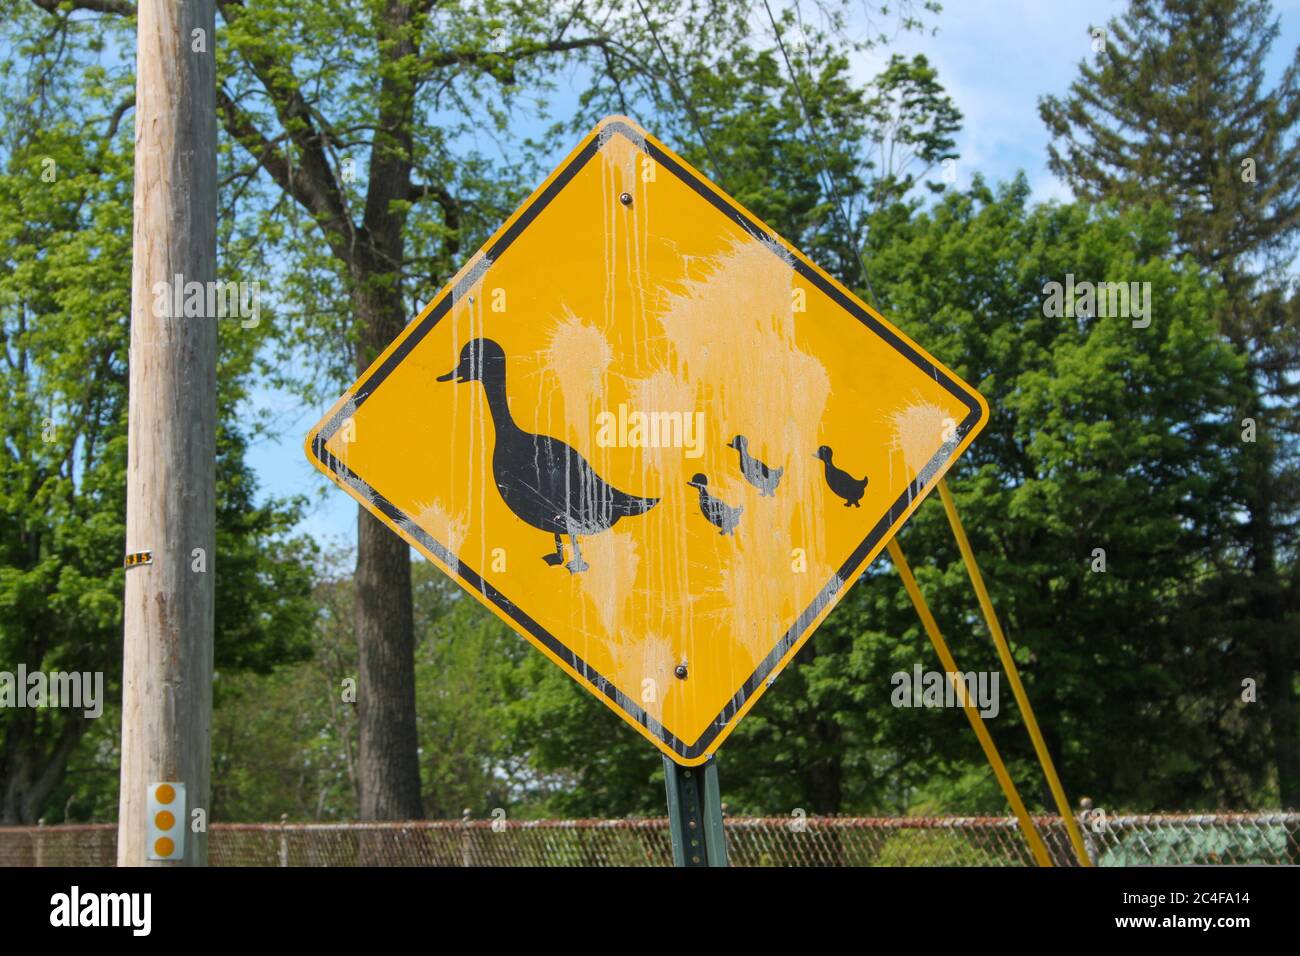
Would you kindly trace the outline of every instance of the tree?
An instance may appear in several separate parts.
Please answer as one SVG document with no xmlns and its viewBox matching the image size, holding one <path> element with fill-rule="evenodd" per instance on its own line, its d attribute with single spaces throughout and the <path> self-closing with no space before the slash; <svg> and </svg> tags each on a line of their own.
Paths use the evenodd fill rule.
<svg viewBox="0 0 1300 956">
<path fill-rule="evenodd" d="M 942 87 L 937 72 L 921 54 L 909 60 L 895 53 L 884 71 L 875 78 L 869 108 L 873 129 L 871 135 L 878 178 L 872 197 L 872 211 L 877 211 L 887 202 L 902 199 L 938 165 L 957 158 L 954 136 L 960 130 L 962 116 Z M 927 183 L 929 190 L 942 192 L 943 184 Z"/>
<path fill-rule="evenodd" d="M 984 393 L 997 415 L 951 477 L 953 489 L 1063 778 L 1071 789 L 1111 808 L 1249 805 L 1263 801 L 1258 716 L 1235 696 L 1220 706 L 1242 663 L 1241 651 L 1211 639 L 1223 614 L 1204 585 L 1232 521 L 1228 448 L 1238 440 L 1232 411 L 1244 387 L 1243 359 L 1214 334 L 1213 315 L 1222 295 L 1213 278 L 1188 259 L 1173 258 L 1170 216 L 1160 211 L 1117 213 L 1084 205 L 1031 207 L 1023 178 L 994 191 L 978 181 L 966 192 L 949 191 L 931 212 L 893 203 L 872 220 L 867 252 L 878 291 L 891 303 L 891 317 Z M 939 667 L 895 572 L 883 559 L 861 580 L 741 725 L 722 754 L 721 781 L 732 813 L 909 811 L 1001 812 L 1004 801 L 960 712 L 892 707 L 893 673 Z M 588 815 L 658 812 L 657 760 L 619 721 L 557 674 L 540 676 L 510 709 L 512 750 L 529 752 L 538 768 L 572 783 L 546 801 L 552 812 Z M 902 543 L 961 665 L 969 670 L 1000 671 L 941 508 L 930 501 L 911 519 Z M 1070 272 L 1149 283 L 1167 321 L 1139 330 L 1124 318 L 1044 314 L 1045 286 Z M 1000 712 L 990 725 L 1023 793 L 1050 806 L 1027 735 L 1003 682 Z M 1098 547 L 1105 551 L 1106 571 L 1094 571 Z M 746 123 L 764 115 L 748 107 Z"/>
<path fill-rule="evenodd" d="M 1243 384 L 1241 357 L 1213 334 L 1212 316 L 1221 296 L 1212 278 L 1188 259 L 1171 258 L 1171 221 L 1161 210 L 1120 215 L 1083 205 L 1028 207 L 1024 177 L 993 192 L 978 179 L 967 193 L 951 192 L 927 215 L 896 207 L 874 223 L 868 255 L 898 322 L 983 393 L 996 414 L 955 470 L 950 482 L 1058 766 L 1069 787 L 1110 806 L 1169 806 L 1255 799 L 1259 783 L 1240 724 L 1241 707 L 1197 709 L 1202 696 L 1222 692 L 1235 659 L 1204 639 L 1198 620 L 1212 607 L 1199 588 L 1231 523 L 1227 451 L 1238 439 L 1232 412 Z M 891 673 L 935 665 L 891 568 L 883 566 L 856 587 L 828 625 L 830 635 L 862 635 L 848 645 L 841 691 L 830 699 L 848 728 L 890 759 L 869 778 L 879 794 L 891 792 L 890 768 L 901 774 L 907 804 L 927 794 L 977 810 L 1002 805 L 987 769 L 966 777 L 959 770 L 981 761 L 958 713 L 899 710 L 882 718 Z M 929 502 L 913 517 L 901 540 L 961 666 L 974 670 L 999 670 L 941 507 Z M 1150 283 L 1151 302 L 1161 303 L 1161 321 L 1136 329 L 1129 317 L 1050 309 L 1047 286 L 1072 274 Z M 993 733 L 1023 785 L 1039 778 L 1027 737 L 1004 686 Z"/>
<path fill-rule="evenodd" d="M 832 16 L 821 30 L 802 18 L 797 4 L 784 10 L 776 23 L 785 52 L 776 43 L 777 34 L 763 31 L 710 58 L 679 51 L 667 54 L 672 73 L 651 90 L 661 137 L 744 205 L 851 288 L 862 285 L 857 253 L 865 240 L 868 215 L 908 194 L 942 162 L 956 157 L 954 136 L 962 117 L 924 55 L 905 58 L 895 53 L 882 71 L 863 87 L 852 77 L 852 54 L 886 43 L 886 36 L 856 43 L 845 38 L 842 21 Z M 627 109 L 627 83 L 636 76 L 629 67 L 608 70 L 605 83 L 587 91 L 583 110 L 569 126 L 574 133 L 598 114 Z M 920 27 L 920 21 L 904 7 L 898 23 L 904 29 Z"/>
<path fill-rule="evenodd" d="M 295 820 L 355 820 L 358 804 L 356 690 L 356 648 L 352 633 L 352 579 L 342 571 L 352 556 L 346 552 L 320 563 L 314 598 L 316 609 L 311 659 L 278 665 L 267 672 L 223 673 L 217 682 L 214 727 L 214 811 L 224 819 L 273 820 L 284 814 Z M 520 701 L 545 691 L 545 673 L 553 667 L 431 564 L 421 561 L 412 566 L 415 599 L 417 693 L 423 804 L 435 818 L 456 819 L 466 810 L 482 820 L 501 807 L 513 818 L 557 812 L 553 792 L 568 779 L 536 770 L 511 730 Z"/>
<path fill-rule="evenodd" d="M 356 764 L 356 648 L 352 633 L 351 580 L 344 572 L 346 554 L 322 556 L 316 565 L 312 599 L 310 655 L 282 655 L 271 667 L 239 671 L 218 671 L 214 686 L 212 817 L 228 821 L 323 820 L 355 820 L 358 803 Z"/>
<path fill-rule="evenodd" d="M 1245 439 L 1226 449 L 1234 463 L 1239 521 L 1218 557 L 1215 588 L 1220 604 L 1232 608 L 1220 638 L 1247 655 L 1239 679 L 1259 674 L 1259 703 L 1268 714 L 1273 766 L 1283 806 L 1300 806 L 1300 706 L 1296 687 L 1300 656 L 1293 636 L 1300 611 L 1297 521 L 1300 516 L 1300 329 L 1294 285 L 1288 277 L 1300 230 L 1300 48 L 1296 51 L 1275 89 L 1264 86 L 1264 62 L 1279 32 L 1267 0 L 1133 0 L 1125 14 L 1109 22 L 1104 47 L 1093 63 L 1083 62 L 1066 98 L 1044 97 L 1039 110 L 1055 141 L 1049 149 L 1050 166 L 1082 196 L 1141 208 L 1163 203 L 1174 212 L 1175 252 L 1186 253 L 1216 276 L 1224 291 L 1216 313 L 1219 330 L 1247 357 L 1249 388 L 1235 414 Z"/>
<path fill-rule="evenodd" d="M 415 308 L 450 277 L 464 255 L 495 224 L 518 193 L 518 164 L 503 177 L 477 154 L 458 148 L 460 141 L 481 134 L 504 137 L 521 89 L 529 85 L 544 89 L 555 64 L 579 61 L 598 71 L 633 63 L 646 76 L 640 53 L 650 45 L 636 16 L 617 3 L 553 7 L 529 3 L 450 4 L 437 6 L 406 0 L 360 6 L 343 16 L 334 3 L 309 3 L 288 16 L 275 4 L 222 0 L 222 45 L 233 53 L 223 71 L 219 102 L 226 131 L 248 159 L 234 180 L 263 177 L 305 212 L 313 232 L 323 237 L 329 254 L 293 257 L 342 291 L 344 328 L 333 322 L 304 331 L 307 341 L 345 342 L 351 373 L 361 373 L 402 328 Z M 414 633 L 408 547 L 363 510 L 359 515 L 355 601 L 359 662 L 360 771 L 363 820 L 421 816 L 413 668 Z M 679 46 L 708 51 L 744 29 L 741 7 L 658 0 L 655 11 L 678 20 Z M 367 171 L 349 183 L 344 160 L 364 153 Z M 334 297 L 317 287 L 306 292 L 332 302 Z"/>
<path fill-rule="evenodd" d="M 2 667 L 102 673 L 105 711 L 110 720 L 120 701 L 126 441 L 126 365 L 128 341 L 129 273 L 131 206 L 131 134 L 122 124 L 127 88 L 94 65 L 75 71 L 63 59 L 72 44 L 98 42 L 94 26 L 63 18 L 51 30 L 47 15 L 22 7 L 6 26 L 6 39 L 28 56 L 25 72 L 5 64 L 0 185 L 0 384 L 8 398 L 0 418 L 0 658 Z M 285 501 L 255 505 L 256 485 L 244 461 L 247 439 L 238 410 L 262 333 L 228 321 L 221 330 L 218 454 L 218 554 L 225 558 L 217 578 L 217 662 L 223 666 L 265 666 L 269 659 L 303 653 L 308 579 L 302 565 L 302 543 L 286 538 L 297 511 Z M 68 807 L 71 800 L 105 808 L 117 782 L 102 774 L 90 789 L 64 779 L 69 763 L 82 760 L 91 722 L 76 708 L 3 708 L 0 715 L 0 821 L 31 824 L 49 808 Z"/>
<path fill-rule="evenodd" d="M 712 64 L 749 32 L 745 4 L 657 0 L 645 11 L 615 2 L 553 6 L 524 2 L 432 5 L 404 0 L 360 7 L 343 17 L 334 3 L 299 4 L 291 18 L 273 4 L 222 0 L 222 46 L 233 53 L 223 69 L 219 103 L 226 132 L 241 149 L 241 165 L 230 174 L 241 190 L 256 178 L 275 198 L 257 209 L 258 233 L 268 237 L 293 216 L 281 214 L 280 196 L 291 199 L 306 216 L 307 233 L 286 230 L 284 251 L 303 277 L 287 296 L 309 311 L 347 315 L 350 319 L 302 326 L 299 344 L 327 346 L 351 374 L 362 372 L 518 199 L 536 171 L 534 144 L 509 133 L 527 92 L 552 89 L 551 71 L 560 64 L 576 65 L 589 85 L 581 112 L 616 98 L 621 107 L 656 101 L 665 86 L 649 55 L 663 41 L 673 65 Z M 420 816 L 413 668 L 414 628 L 407 547 L 364 511 L 359 513 L 356 596 L 359 663 L 361 814 L 364 819 Z M 514 153 L 493 164 L 468 144 L 483 136 L 511 141 Z M 645 21 L 673 22 L 671 35 L 651 37 Z M 365 158 L 365 175 L 348 175 Z"/>
<path fill-rule="evenodd" d="M 581 113 L 614 99 L 624 108 L 659 102 L 668 83 L 651 55 L 663 43 L 671 68 L 706 69 L 750 33 L 745 3 L 655 0 L 644 9 L 610 1 L 557 6 L 528 2 L 432 3 L 396 0 L 381 4 L 308 2 L 289 9 L 268 0 L 221 0 L 218 39 L 218 105 L 226 137 L 223 208 L 242 246 L 259 240 L 260 268 L 278 274 L 284 364 L 298 369 L 309 357 L 310 371 L 281 378 L 317 401 L 365 368 L 519 198 L 535 173 L 543 142 L 509 133 L 512 120 L 553 88 L 555 67 L 576 65 L 584 85 Z M 361 816 L 365 819 L 420 816 L 413 668 L 414 644 L 408 548 L 363 511 L 359 513 L 355 601 L 359 670 Z M 78 10 L 108 17 L 132 15 L 130 0 L 32 0 L 56 17 Z M 818 5 L 832 30 L 843 28 L 842 3 Z M 501 162 L 487 160 L 478 144 L 484 140 L 503 143 Z M 652 38 L 646 21 L 673 25 Z M 900 20 L 911 24 L 913 3 L 903 3 Z M 681 117 L 680 103 L 665 114 Z"/>
</svg>

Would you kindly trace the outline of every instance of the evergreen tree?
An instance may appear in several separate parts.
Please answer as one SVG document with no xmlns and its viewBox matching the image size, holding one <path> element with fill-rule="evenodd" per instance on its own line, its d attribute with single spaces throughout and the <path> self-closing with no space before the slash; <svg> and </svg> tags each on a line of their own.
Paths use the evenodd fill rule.
<svg viewBox="0 0 1300 956">
<path fill-rule="evenodd" d="M 1275 88 L 1265 86 L 1265 61 L 1278 35 L 1278 25 L 1267 0 L 1134 0 L 1124 14 L 1110 22 L 1094 62 L 1084 61 L 1066 97 L 1044 97 L 1039 110 L 1055 141 L 1049 150 L 1051 168 L 1084 197 L 1143 207 L 1163 204 L 1173 211 L 1176 247 L 1215 275 L 1225 292 L 1216 313 L 1219 330 L 1247 357 L 1250 388 L 1236 414 L 1244 438 L 1229 449 L 1234 465 L 1235 508 L 1243 515 L 1218 558 L 1219 573 L 1204 586 L 1223 610 L 1200 639 L 1222 642 L 1245 657 L 1238 679 L 1257 678 L 1260 705 L 1268 714 L 1276 781 L 1283 806 L 1300 807 L 1300 708 L 1296 687 L 1300 648 L 1295 638 L 1300 606 L 1297 521 L 1300 498 L 1297 442 L 1300 438 L 1300 328 L 1294 282 L 1288 277 L 1300 229 L 1300 50 L 1296 50 Z M 1168 303 L 1157 303 L 1155 322 L 1167 321 Z"/>
</svg>

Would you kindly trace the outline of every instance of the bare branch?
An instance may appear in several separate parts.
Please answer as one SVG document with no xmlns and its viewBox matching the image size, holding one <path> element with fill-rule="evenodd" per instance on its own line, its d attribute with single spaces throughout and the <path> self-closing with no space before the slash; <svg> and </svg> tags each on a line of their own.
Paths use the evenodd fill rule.
<svg viewBox="0 0 1300 956">
<path fill-rule="evenodd" d="M 110 141 L 114 138 L 120 125 L 121 121 L 127 112 L 135 106 L 136 98 L 133 93 L 115 109 L 111 117 L 106 139 Z"/>
<path fill-rule="evenodd" d="M 346 241 L 334 250 L 345 261 L 351 261 L 350 250 L 356 237 L 356 230 L 346 211 L 346 203 L 325 149 L 326 136 L 316 125 L 314 112 L 293 80 L 287 80 L 267 54 L 244 50 L 243 57 L 269 97 L 281 126 L 298 148 L 302 162 L 291 165 L 286 155 L 266 139 L 248 114 L 239 108 L 223 90 L 218 89 L 218 105 L 226 130 L 249 149 L 275 181 L 316 217 L 325 227 Z M 234 23 L 244 11 L 243 0 L 217 0 L 218 8 L 227 23 Z"/>
<path fill-rule="evenodd" d="M 513 69 L 492 70 L 515 59 L 525 59 L 537 56 L 583 49 L 599 48 L 608 49 L 620 45 L 607 36 L 594 36 L 571 39 L 556 39 L 534 43 L 521 44 L 500 52 L 481 49 L 455 49 L 438 51 L 425 57 L 424 63 L 431 68 L 441 68 L 450 66 L 485 67 L 506 83 L 513 83 L 517 80 Z"/>
<path fill-rule="evenodd" d="M 279 187 L 313 215 L 329 233 L 335 233 L 343 239 L 342 243 L 330 243 L 334 251 L 343 261 L 350 261 L 349 251 L 355 231 L 353 224 L 342 212 L 337 197 L 331 198 L 320 182 L 302 165 L 293 164 L 275 141 L 268 139 L 257 127 L 252 118 L 235 103 L 222 87 L 217 88 L 217 105 L 223 126 L 230 135 L 246 149 Z"/>
</svg>

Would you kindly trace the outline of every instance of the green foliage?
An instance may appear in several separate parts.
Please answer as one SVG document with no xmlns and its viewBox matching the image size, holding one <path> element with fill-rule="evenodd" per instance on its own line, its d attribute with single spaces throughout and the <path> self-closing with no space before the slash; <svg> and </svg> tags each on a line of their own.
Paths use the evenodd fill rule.
<svg viewBox="0 0 1300 956">
<path fill-rule="evenodd" d="M 216 820 L 275 821 L 283 815 L 295 820 L 354 819 L 357 813 L 355 704 L 347 699 L 345 680 L 351 677 L 355 691 L 356 653 L 351 628 L 350 584 L 321 581 L 312 593 L 315 609 L 310 658 L 297 663 L 285 662 L 265 671 L 219 672 L 214 685 L 212 818 Z"/>
<path fill-rule="evenodd" d="M 553 694 L 581 708 L 589 702 L 542 657 L 429 563 L 414 565 L 417 703 L 422 799 L 429 816 L 456 819 L 466 810 L 481 820 L 500 807 L 512 817 L 552 815 L 569 809 L 563 799 L 572 781 L 567 773 L 544 773 L 530 763 L 519 733 L 533 702 Z M 354 691 L 357 671 L 351 580 L 342 573 L 343 560 L 337 559 L 318 568 L 313 654 L 309 660 L 279 667 L 269 673 L 220 677 L 214 721 L 214 818 L 230 820 L 276 819 L 283 813 L 294 819 L 355 819 L 358 805 L 356 764 L 357 742 Z M 573 724 L 555 728 L 572 738 Z"/>
<path fill-rule="evenodd" d="M 1239 667 L 1235 673 L 1273 689 L 1259 698 L 1279 797 L 1284 806 L 1300 806 L 1300 657 L 1294 637 L 1300 616 L 1300 309 L 1294 271 L 1300 223 L 1300 50 L 1294 51 L 1276 87 L 1266 89 L 1264 65 L 1280 29 L 1268 0 L 1136 0 L 1107 26 L 1106 47 L 1093 64 L 1085 61 L 1066 98 L 1044 97 L 1039 110 L 1053 137 L 1050 166 L 1082 196 L 1136 208 L 1168 207 L 1175 251 L 1188 254 L 1223 286 L 1213 312 L 1217 328 L 1245 357 L 1247 385 L 1235 407 L 1244 434 L 1231 454 L 1234 521 L 1219 543 L 1215 572 L 1204 584 L 1222 645 Z M 1202 700 L 1200 707 L 1223 710 L 1223 696 Z M 1243 438 L 1248 421 L 1255 434 Z"/>
<path fill-rule="evenodd" d="M 1161 213 L 1120 215 L 1083 206 L 1027 207 L 1027 185 L 1021 180 L 993 192 L 977 181 L 968 193 L 948 193 L 930 213 L 897 206 L 873 223 L 869 260 L 891 317 L 983 392 L 994 417 L 952 476 L 959 506 L 1064 779 L 1110 806 L 1179 806 L 1252 799 L 1260 776 L 1244 754 L 1258 749 L 1232 724 L 1238 713 L 1197 712 L 1194 703 L 1209 691 L 1230 692 L 1234 678 L 1194 649 L 1205 640 L 1197 582 L 1212 568 L 1213 548 L 1229 523 L 1228 462 L 1237 437 L 1230 411 L 1243 382 L 1242 360 L 1214 334 L 1215 283 L 1189 262 L 1169 258 L 1169 218 Z M 939 667 L 894 574 L 883 562 L 862 580 L 736 735 L 724 779 L 745 808 L 770 808 L 773 795 L 787 806 L 814 806 L 840 787 L 839 810 L 906 809 L 927 793 L 949 811 L 999 810 L 1002 800 L 959 712 L 890 707 L 891 673 Z M 938 502 L 920 508 L 901 540 L 961 666 L 973 670 L 999 669 Z M 1125 319 L 1044 316 L 1044 286 L 1070 272 L 1103 280 L 1151 282 L 1156 320 L 1137 330 Z M 1039 793 L 1029 743 L 1004 680 L 995 736 L 1023 789 Z M 1091 571 L 1094 548 L 1106 550 L 1107 572 Z M 783 770 L 774 780 L 763 777 L 764 765 Z"/>
<path fill-rule="evenodd" d="M 0 165 L 0 386 L 8 398 L 0 414 L 0 669 L 103 672 L 107 726 L 118 706 L 125 523 L 126 418 L 130 283 L 132 138 L 120 107 L 130 79 L 91 62 L 72 70 L 63 60 L 70 41 L 88 42 L 91 24 L 64 22 L 54 34 L 21 16 L 7 26 L 4 41 L 11 56 L 0 70 L 5 107 Z M 217 555 L 208 557 L 209 573 L 217 573 L 217 664 L 222 667 L 264 667 L 306 653 L 310 578 L 303 563 L 312 545 L 287 537 L 298 516 L 296 502 L 256 502 L 256 481 L 243 460 L 247 442 L 241 411 L 250 371 L 264 334 L 229 322 L 220 330 Z M 100 814 L 115 802 L 116 770 L 100 756 L 117 738 L 91 729 L 78 710 L 7 709 L 0 713 L 0 820 L 32 822 L 47 811 L 73 806 Z M 70 760 L 88 776 L 62 782 Z"/>
<path fill-rule="evenodd" d="M 831 32 L 819 32 L 806 25 L 787 41 L 788 63 L 768 33 L 731 44 L 716 53 L 669 49 L 677 87 L 690 105 L 689 111 L 661 100 L 662 87 L 652 90 L 657 134 L 774 229 L 850 285 L 859 283 L 857 255 L 865 236 L 866 217 L 881 206 L 904 197 L 944 160 L 955 157 L 953 138 L 962 117 L 923 55 L 907 59 L 895 53 L 881 73 L 864 87 L 852 77 L 850 54 L 862 48 Z M 627 103 L 597 84 L 587 95 L 588 108 L 569 126 L 570 133 L 602 111 L 627 110 Z M 795 26 L 793 10 L 786 13 L 782 37 Z M 614 73 L 617 92 L 626 80 Z"/>
<path fill-rule="evenodd" d="M 456 818 L 466 810 L 481 818 L 500 807 L 515 817 L 530 791 L 530 771 L 506 732 L 506 713 L 525 659 L 536 655 L 534 651 L 433 566 L 422 561 L 413 567 L 417 639 L 416 660 L 417 701 L 422 789 L 426 814 L 436 818 Z"/>
<path fill-rule="evenodd" d="M 608 1 L 564 11 L 541 4 L 444 4 L 396 18 L 394 4 L 222 0 L 217 55 L 220 87 L 223 275 L 259 277 L 273 290 L 258 329 L 222 328 L 217 631 L 213 819 L 352 819 L 358 814 L 357 721 L 346 687 L 357 675 L 354 592 L 342 566 L 291 537 L 295 502 L 259 503 L 244 451 L 264 430 L 244 412 L 254 385 L 285 386 L 312 402 L 330 395 L 435 292 L 516 203 L 560 144 L 607 112 L 633 113 L 786 237 L 855 286 L 860 248 L 871 266 L 872 302 L 988 397 L 993 419 L 952 475 L 952 486 L 1056 763 L 1071 790 L 1109 808 L 1182 809 L 1277 802 L 1278 718 L 1240 702 L 1240 678 L 1265 665 L 1294 684 L 1275 638 L 1294 622 L 1293 470 L 1295 299 L 1275 274 L 1297 226 L 1293 125 L 1300 111 L 1295 67 L 1271 95 L 1259 93 L 1259 67 L 1271 36 L 1266 4 L 1225 0 L 1137 2 L 1065 100 L 1046 99 L 1042 112 L 1058 143 L 1051 162 L 1085 202 L 1031 206 L 1025 181 L 946 192 L 932 176 L 953 151 L 960 116 L 925 57 L 893 57 L 871 83 L 854 81 L 840 4 L 830 4 L 820 32 L 791 7 L 780 14 L 795 79 L 768 34 L 753 30 L 745 4 L 647 3 L 656 39 L 635 7 Z M 89 727 L 73 713 L 0 713 L 3 820 L 112 818 L 115 807 L 119 646 L 130 226 L 130 23 L 109 17 L 86 21 L 5 0 L 0 207 L 0 458 L 0 665 L 107 671 L 110 709 Z M 892 707 L 892 674 L 939 666 L 892 568 L 882 559 L 863 578 L 740 727 L 720 759 L 730 813 L 1003 812 L 1006 805 L 960 712 Z M 424 808 L 433 817 L 661 814 L 662 759 L 622 721 L 428 564 L 414 565 L 418 757 Z M 901 540 L 961 666 L 999 670 L 939 503 L 925 504 Z M 1043 311 L 1045 284 L 1077 280 L 1151 283 L 1152 324 Z M 1029 803 L 1050 806 L 1006 681 L 992 731 Z M 900 833 L 874 860 L 886 864 L 944 851 L 951 840 Z M 576 71 L 577 107 L 544 129 L 560 68 Z M 1240 417 L 1250 409 L 1279 427 L 1251 447 L 1240 442 Z M 1242 189 L 1241 154 L 1256 157 L 1260 186 Z"/>
<path fill-rule="evenodd" d="M 538 809 L 547 815 L 583 817 L 661 814 L 664 801 L 662 757 L 619 717 L 541 655 L 530 650 L 517 682 L 522 692 L 506 711 L 511 744 L 544 773 L 537 797 Z"/>
<path fill-rule="evenodd" d="M 998 413 L 952 480 L 955 492 L 1051 747 L 1072 790 L 1112 807 L 1247 805 L 1262 798 L 1257 726 L 1248 707 L 1206 708 L 1200 702 L 1235 690 L 1236 665 L 1214 636 L 1216 616 L 1202 587 L 1228 515 L 1224 487 L 1236 434 L 1230 411 L 1243 381 L 1243 359 L 1214 336 L 1212 318 L 1219 289 L 1194 263 L 1171 258 L 1168 216 L 1072 206 L 1029 206 L 1023 179 L 994 192 L 978 182 L 966 193 L 951 192 L 928 214 L 894 206 L 876 225 L 872 261 L 896 317 L 940 356 L 963 356 L 958 371 L 980 387 Z M 923 804 L 933 812 L 1003 813 L 1004 802 L 959 712 L 891 707 L 892 673 L 938 666 L 893 571 L 882 563 L 871 570 L 736 732 L 722 756 L 723 793 L 732 813 L 903 811 Z M 619 719 L 427 564 L 416 565 L 417 673 L 424 801 L 431 815 L 486 814 L 501 806 L 512 816 L 657 814 L 663 800 L 660 758 Z M 221 699 L 217 738 L 227 776 L 223 815 L 347 816 L 354 805 L 341 776 L 354 749 L 351 724 L 333 722 L 322 695 L 350 672 L 348 584 L 336 581 L 318 593 L 317 660 L 289 678 L 251 678 L 247 716 Z M 903 542 L 962 667 L 998 668 L 941 509 L 932 501 L 910 523 Z M 1123 319 L 1043 315 L 1043 286 L 1073 270 L 1101 278 L 1151 282 L 1154 321 L 1144 330 Z M 1030 803 L 1048 806 L 1024 730 L 1005 682 L 993 732 Z M 287 729 L 313 747 L 288 748 L 272 739 Z M 248 735 L 225 738 L 227 722 L 255 722 Z M 1092 571 L 1096 547 L 1106 549 L 1107 572 Z M 295 794 L 293 801 L 255 802 L 272 791 Z"/>
</svg>

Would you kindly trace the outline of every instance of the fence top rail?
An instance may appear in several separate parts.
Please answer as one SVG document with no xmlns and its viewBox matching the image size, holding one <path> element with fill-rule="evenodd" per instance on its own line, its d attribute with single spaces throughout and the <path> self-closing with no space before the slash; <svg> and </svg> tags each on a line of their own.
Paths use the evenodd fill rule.
<svg viewBox="0 0 1300 956">
<path fill-rule="evenodd" d="M 311 823 L 307 822 L 253 823 L 212 823 L 210 831 L 232 833 L 317 833 L 438 831 L 497 830 L 515 831 L 538 830 L 632 830 L 661 831 L 669 826 L 665 817 L 631 819 L 507 820 L 478 819 Z M 930 829 L 991 830 L 1015 829 L 1018 825 L 1014 817 L 919 816 L 915 817 L 727 817 L 726 827 L 737 830 L 785 829 L 797 824 L 802 828 L 825 830 L 848 830 L 865 829 L 898 830 Z M 1107 814 L 1107 827 L 1266 826 L 1300 827 L 1300 812 L 1220 812 L 1212 813 Z M 116 823 L 85 823 L 41 826 L 0 827 L 0 835 L 85 835 L 116 831 Z M 1040 815 L 1033 818 L 1037 826 L 1059 825 L 1061 819 L 1055 815 Z"/>
</svg>

